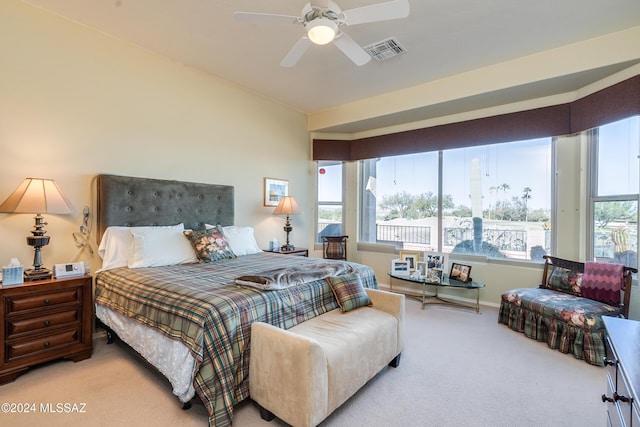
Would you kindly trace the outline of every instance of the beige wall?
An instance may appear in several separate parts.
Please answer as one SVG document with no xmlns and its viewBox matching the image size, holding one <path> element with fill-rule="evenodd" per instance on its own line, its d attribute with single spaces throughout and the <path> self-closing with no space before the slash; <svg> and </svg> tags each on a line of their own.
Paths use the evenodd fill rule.
<svg viewBox="0 0 640 427">
<path fill-rule="evenodd" d="M 18 0 L 3 0 L 0 4 L 0 141 L 0 199 L 4 200 L 25 177 L 55 178 L 74 206 L 73 215 L 46 215 L 51 243 L 42 250 L 45 266 L 69 261 L 77 250 L 71 235 L 80 225 L 83 205 L 92 206 L 91 182 L 96 173 L 105 173 L 234 185 L 236 194 L 236 224 L 255 226 L 258 243 L 265 248 L 274 236 L 284 241 L 283 218 L 271 216 L 272 208 L 263 207 L 263 177 L 272 177 L 289 180 L 291 192 L 304 208 L 312 203 L 309 144 L 305 115 L 231 84 L 32 7 Z M 32 214 L 0 214 L 0 265 L 14 256 L 27 266 L 32 264 L 34 251 L 24 242 L 33 225 Z M 293 244 L 306 245 L 312 221 L 309 215 L 294 218 Z M 91 257 L 96 270 L 100 264 L 98 258 Z"/>
</svg>

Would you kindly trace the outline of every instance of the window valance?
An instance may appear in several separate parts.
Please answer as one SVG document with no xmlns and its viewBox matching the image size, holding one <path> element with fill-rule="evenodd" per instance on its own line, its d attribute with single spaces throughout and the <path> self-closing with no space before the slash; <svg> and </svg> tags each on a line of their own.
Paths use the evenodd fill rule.
<svg viewBox="0 0 640 427">
<path fill-rule="evenodd" d="M 390 134 L 351 140 L 313 139 L 313 160 L 357 160 L 464 147 L 571 134 L 640 114 L 640 74 L 631 78 L 569 103 L 448 124 Z"/>
</svg>

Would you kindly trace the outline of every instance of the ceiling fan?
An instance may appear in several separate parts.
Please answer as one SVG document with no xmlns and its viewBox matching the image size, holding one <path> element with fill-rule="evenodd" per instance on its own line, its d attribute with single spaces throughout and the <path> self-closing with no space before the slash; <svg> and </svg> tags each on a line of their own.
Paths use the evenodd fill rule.
<svg viewBox="0 0 640 427">
<path fill-rule="evenodd" d="M 312 44 L 324 45 L 332 42 L 337 47 L 358 66 L 366 64 L 372 57 L 350 37 L 342 31 L 340 27 L 402 18 L 406 18 L 409 14 L 409 0 L 397 0 L 365 6 L 344 11 L 332 0 L 311 0 L 303 8 L 300 16 L 246 12 L 236 12 L 234 16 L 236 20 L 246 22 L 285 24 L 302 24 L 307 32 L 295 44 L 283 60 L 280 65 L 284 67 L 293 67 Z"/>
</svg>

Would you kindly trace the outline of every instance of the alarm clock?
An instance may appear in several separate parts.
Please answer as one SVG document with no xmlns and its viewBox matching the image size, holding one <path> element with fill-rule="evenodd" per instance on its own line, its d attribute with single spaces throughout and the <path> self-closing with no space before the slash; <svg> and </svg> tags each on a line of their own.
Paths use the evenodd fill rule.
<svg viewBox="0 0 640 427">
<path fill-rule="evenodd" d="M 85 262 L 73 262 L 72 263 L 62 264 L 54 264 L 54 278 L 63 278 L 83 276 L 85 275 Z"/>
</svg>

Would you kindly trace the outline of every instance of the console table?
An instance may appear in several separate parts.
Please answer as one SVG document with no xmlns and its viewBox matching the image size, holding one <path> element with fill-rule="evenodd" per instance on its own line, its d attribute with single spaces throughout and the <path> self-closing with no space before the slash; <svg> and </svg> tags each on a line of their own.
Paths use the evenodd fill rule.
<svg viewBox="0 0 640 427">
<path fill-rule="evenodd" d="M 388 273 L 390 280 L 390 287 L 393 292 L 393 279 L 419 284 L 422 288 L 422 293 L 421 298 L 417 298 L 421 301 L 423 310 L 427 304 L 443 304 L 475 309 L 476 313 L 480 314 L 479 297 L 479 290 L 487 286 L 484 283 L 476 281 L 466 282 L 462 282 L 450 279 L 448 275 L 444 274 L 440 283 L 429 282 L 424 276 L 419 277 L 413 277 L 409 275 L 401 275 L 392 273 Z M 444 299 L 438 295 L 438 290 L 443 288 L 450 289 L 459 289 L 469 291 L 475 290 L 476 294 L 476 301 L 475 305 L 471 305 L 450 300 Z M 433 287 L 435 294 L 427 294 L 427 287 Z"/>
</svg>

